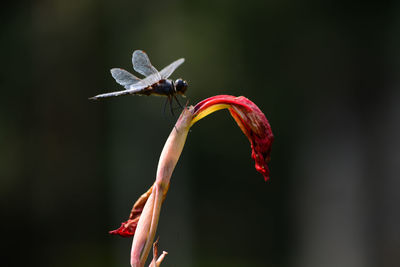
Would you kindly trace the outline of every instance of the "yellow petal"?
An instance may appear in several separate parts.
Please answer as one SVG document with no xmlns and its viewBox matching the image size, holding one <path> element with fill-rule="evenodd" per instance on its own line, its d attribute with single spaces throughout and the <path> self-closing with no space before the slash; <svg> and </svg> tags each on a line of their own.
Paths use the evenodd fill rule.
<svg viewBox="0 0 400 267">
<path fill-rule="evenodd" d="M 202 111 L 197 114 L 192 120 L 190 126 L 190 127 L 196 123 L 196 122 L 214 112 L 223 109 L 228 109 L 232 106 L 231 105 L 225 104 L 216 104 L 214 105 L 210 105 L 212 106 L 208 107 Z"/>
</svg>

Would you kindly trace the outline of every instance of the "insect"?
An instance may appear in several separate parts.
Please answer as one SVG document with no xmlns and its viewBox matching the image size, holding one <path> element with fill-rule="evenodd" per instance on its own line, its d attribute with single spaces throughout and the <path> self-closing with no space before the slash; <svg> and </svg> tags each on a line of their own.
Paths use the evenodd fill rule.
<svg viewBox="0 0 400 267">
<path fill-rule="evenodd" d="M 173 62 L 164 68 L 159 73 L 157 70 L 151 63 L 146 53 L 140 50 L 136 50 L 133 52 L 132 59 L 133 69 L 137 72 L 145 76 L 145 78 L 141 79 L 135 76 L 126 70 L 119 68 L 115 68 L 111 69 L 111 74 L 118 84 L 122 85 L 126 89 L 124 90 L 101 94 L 95 96 L 88 99 L 96 100 L 103 98 L 132 94 L 141 95 L 149 95 L 166 96 L 171 106 L 174 97 L 180 106 L 180 104 L 175 94 L 179 94 L 183 96 L 187 89 L 188 85 L 186 81 L 178 78 L 175 82 L 168 78 L 184 61 L 184 57 Z"/>
</svg>

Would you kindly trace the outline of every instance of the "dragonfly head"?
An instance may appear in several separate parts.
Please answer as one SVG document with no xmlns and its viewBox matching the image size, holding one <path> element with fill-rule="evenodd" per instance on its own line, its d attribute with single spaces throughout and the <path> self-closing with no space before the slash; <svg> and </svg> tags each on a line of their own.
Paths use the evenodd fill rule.
<svg viewBox="0 0 400 267">
<path fill-rule="evenodd" d="M 177 79 L 175 82 L 175 88 L 178 94 L 184 95 L 186 91 L 188 86 L 187 82 L 181 79 Z"/>
</svg>

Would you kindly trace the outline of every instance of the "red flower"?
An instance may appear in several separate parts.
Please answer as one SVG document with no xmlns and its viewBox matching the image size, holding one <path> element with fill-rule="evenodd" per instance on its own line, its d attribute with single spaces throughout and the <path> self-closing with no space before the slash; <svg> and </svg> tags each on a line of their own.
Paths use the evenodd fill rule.
<svg viewBox="0 0 400 267">
<path fill-rule="evenodd" d="M 257 171 L 261 173 L 266 181 L 269 179 L 269 169 L 267 164 L 270 160 L 271 147 L 273 140 L 273 134 L 269 122 L 261 110 L 250 100 L 242 96 L 236 97 L 229 95 L 219 95 L 203 100 L 194 107 L 194 115 L 191 126 L 192 125 L 199 120 L 204 117 L 215 111 L 226 108 L 228 109 L 240 128 L 250 141 L 252 152 L 252 157 L 255 161 L 255 167 Z"/>
</svg>

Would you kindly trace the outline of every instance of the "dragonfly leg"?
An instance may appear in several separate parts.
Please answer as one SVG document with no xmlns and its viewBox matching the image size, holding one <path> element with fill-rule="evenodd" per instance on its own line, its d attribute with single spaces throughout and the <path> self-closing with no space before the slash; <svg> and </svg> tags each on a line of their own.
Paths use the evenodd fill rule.
<svg viewBox="0 0 400 267">
<path fill-rule="evenodd" d="M 173 96 L 177 102 L 181 109 L 183 109 L 183 107 L 179 101 L 176 95 L 174 94 Z"/>
<path fill-rule="evenodd" d="M 169 96 L 168 96 L 164 104 L 163 111 L 164 115 L 165 114 L 166 106 L 169 100 Z"/>
<path fill-rule="evenodd" d="M 174 114 L 172 104 L 172 100 L 171 96 L 168 96 L 169 106 L 170 104 L 170 110 L 173 116 L 174 116 Z"/>
</svg>

